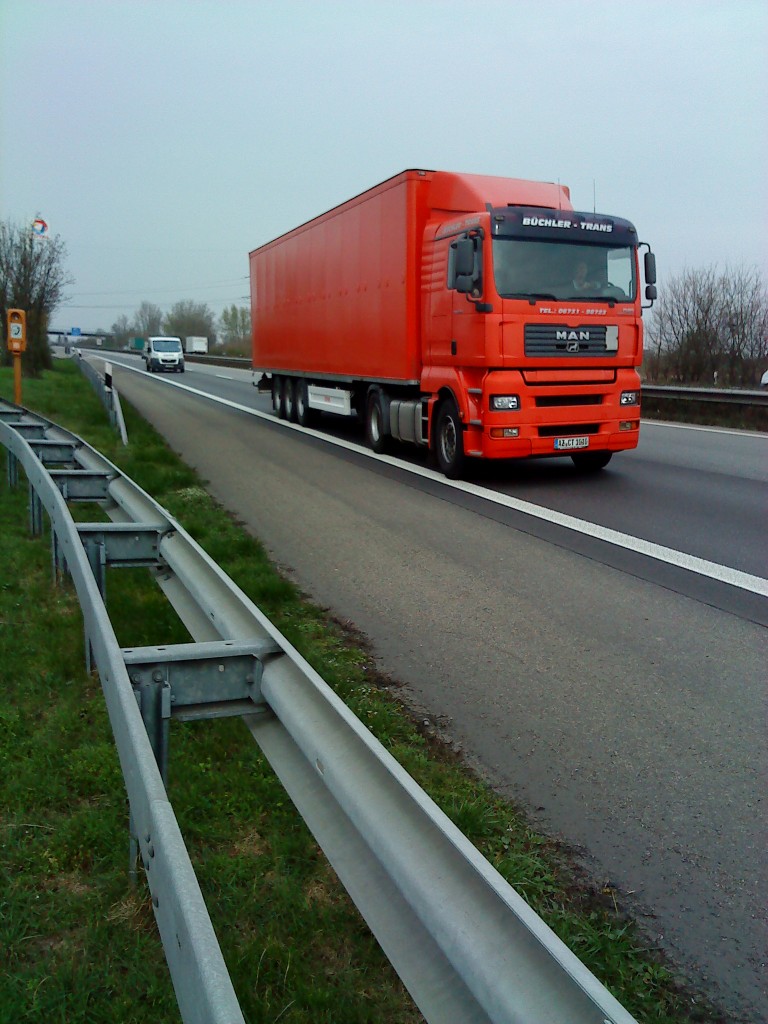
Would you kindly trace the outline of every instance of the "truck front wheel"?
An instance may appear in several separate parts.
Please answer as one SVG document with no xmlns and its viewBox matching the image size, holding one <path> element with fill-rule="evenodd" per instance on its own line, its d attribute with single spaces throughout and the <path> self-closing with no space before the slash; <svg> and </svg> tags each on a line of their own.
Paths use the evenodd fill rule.
<svg viewBox="0 0 768 1024">
<path fill-rule="evenodd" d="M 607 466 L 613 456 L 611 452 L 589 452 L 585 453 L 578 453 L 571 456 L 574 465 L 579 472 L 587 473 L 596 472 Z"/>
<path fill-rule="evenodd" d="M 438 410 L 436 423 L 435 440 L 435 453 L 439 468 L 448 479 L 458 479 L 462 477 L 465 467 L 466 460 L 463 444 L 463 429 L 456 403 L 451 397 L 443 401 Z"/>
</svg>

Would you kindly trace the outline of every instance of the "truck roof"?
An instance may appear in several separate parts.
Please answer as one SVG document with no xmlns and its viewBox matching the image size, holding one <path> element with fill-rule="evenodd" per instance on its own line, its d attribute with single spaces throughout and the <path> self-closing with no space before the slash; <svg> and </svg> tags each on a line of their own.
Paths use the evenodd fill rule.
<svg viewBox="0 0 768 1024">
<path fill-rule="evenodd" d="M 346 210 L 378 193 L 397 186 L 407 179 L 426 179 L 430 182 L 429 207 L 434 211 L 456 212 L 479 211 L 491 208 L 515 205 L 569 211 L 573 210 L 568 187 L 555 183 L 494 176 L 411 168 L 395 175 L 289 230 L 285 234 L 299 233 L 311 224 L 334 215 L 342 209 Z M 281 235 L 266 242 L 252 251 L 268 246 L 286 235 Z"/>
</svg>

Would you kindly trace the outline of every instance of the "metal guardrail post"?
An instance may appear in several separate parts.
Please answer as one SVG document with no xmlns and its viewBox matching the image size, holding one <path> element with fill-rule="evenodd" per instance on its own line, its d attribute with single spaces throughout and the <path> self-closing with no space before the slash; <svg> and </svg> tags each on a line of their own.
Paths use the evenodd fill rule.
<svg viewBox="0 0 768 1024">
<path fill-rule="evenodd" d="M 113 386 L 112 381 L 111 366 L 108 362 L 104 363 L 105 369 L 103 378 L 89 361 L 82 357 L 82 353 L 78 349 L 78 365 L 81 371 L 91 383 L 107 413 L 111 426 L 117 429 L 124 445 L 128 443 L 127 433 L 118 392 Z M 95 353 L 103 358 L 103 351 L 96 349 Z"/>
</svg>

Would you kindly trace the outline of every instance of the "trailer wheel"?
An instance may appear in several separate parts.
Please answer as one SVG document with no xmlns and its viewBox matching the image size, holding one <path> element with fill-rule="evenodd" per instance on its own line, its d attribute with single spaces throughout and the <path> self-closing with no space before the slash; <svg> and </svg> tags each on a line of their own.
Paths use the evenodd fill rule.
<svg viewBox="0 0 768 1024">
<path fill-rule="evenodd" d="M 308 386 L 306 380 L 302 379 L 296 381 L 295 396 L 296 422 L 300 425 L 306 427 L 311 426 L 315 419 L 315 410 L 311 409 L 308 404 Z"/>
<path fill-rule="evenodd" d="M 464 472 L 466 461 L 464 450 L 463 428 L 454 398 L 447 398 L 440 405 L 437 415 L 435 438 L 435 453 L 440 470 L 450 479 L 460 479 Z"/>
<path fill-rule="evenodd" d="M 282 379 L 273 373 L 271 380 L 271 394 L 273 411 L 279 418 L 281 415 L 282 391 Z"/>
<path fill-rule="evenodd" d="M 386 431 L 386 421 L 381 392 L 377 389 L 372 389 L 367 396 L 365 411 L 365 426 L 367 443 L 376 454 L 385 454 L 391 448 L 391 437 Z"/>
<path fill-rule="evenodd" d="M 284 418 L 291 422 L 296 422 L 296 393 L 297 381 L 292 378 L 286 378 L 284 382 L 283 395 Z"/>
<path fill-rule="evenodd" d="M 612 452 L 587 452 L 570 455 L 577 470 L 584 473 L 596 472 L 607 466 L 612 457 Z"/>
</svg>

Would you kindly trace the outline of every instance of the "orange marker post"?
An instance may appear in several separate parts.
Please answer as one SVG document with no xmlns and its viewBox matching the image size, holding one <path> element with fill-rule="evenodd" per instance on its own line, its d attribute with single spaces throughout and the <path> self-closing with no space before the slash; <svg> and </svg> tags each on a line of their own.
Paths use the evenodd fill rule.
<svg viewBox="0 0 768 1024">
<path fill-rule="evenodd" d="M 8 309 L 7 314 L 7 347 L 9 352 L 13 354 L 14 360 L 14 400 L 16 405 L 21 405 L 22 401 L 21 370 L 21 356 L 26 348 L 26 311 L 18 309 Z"/>
</svg>

